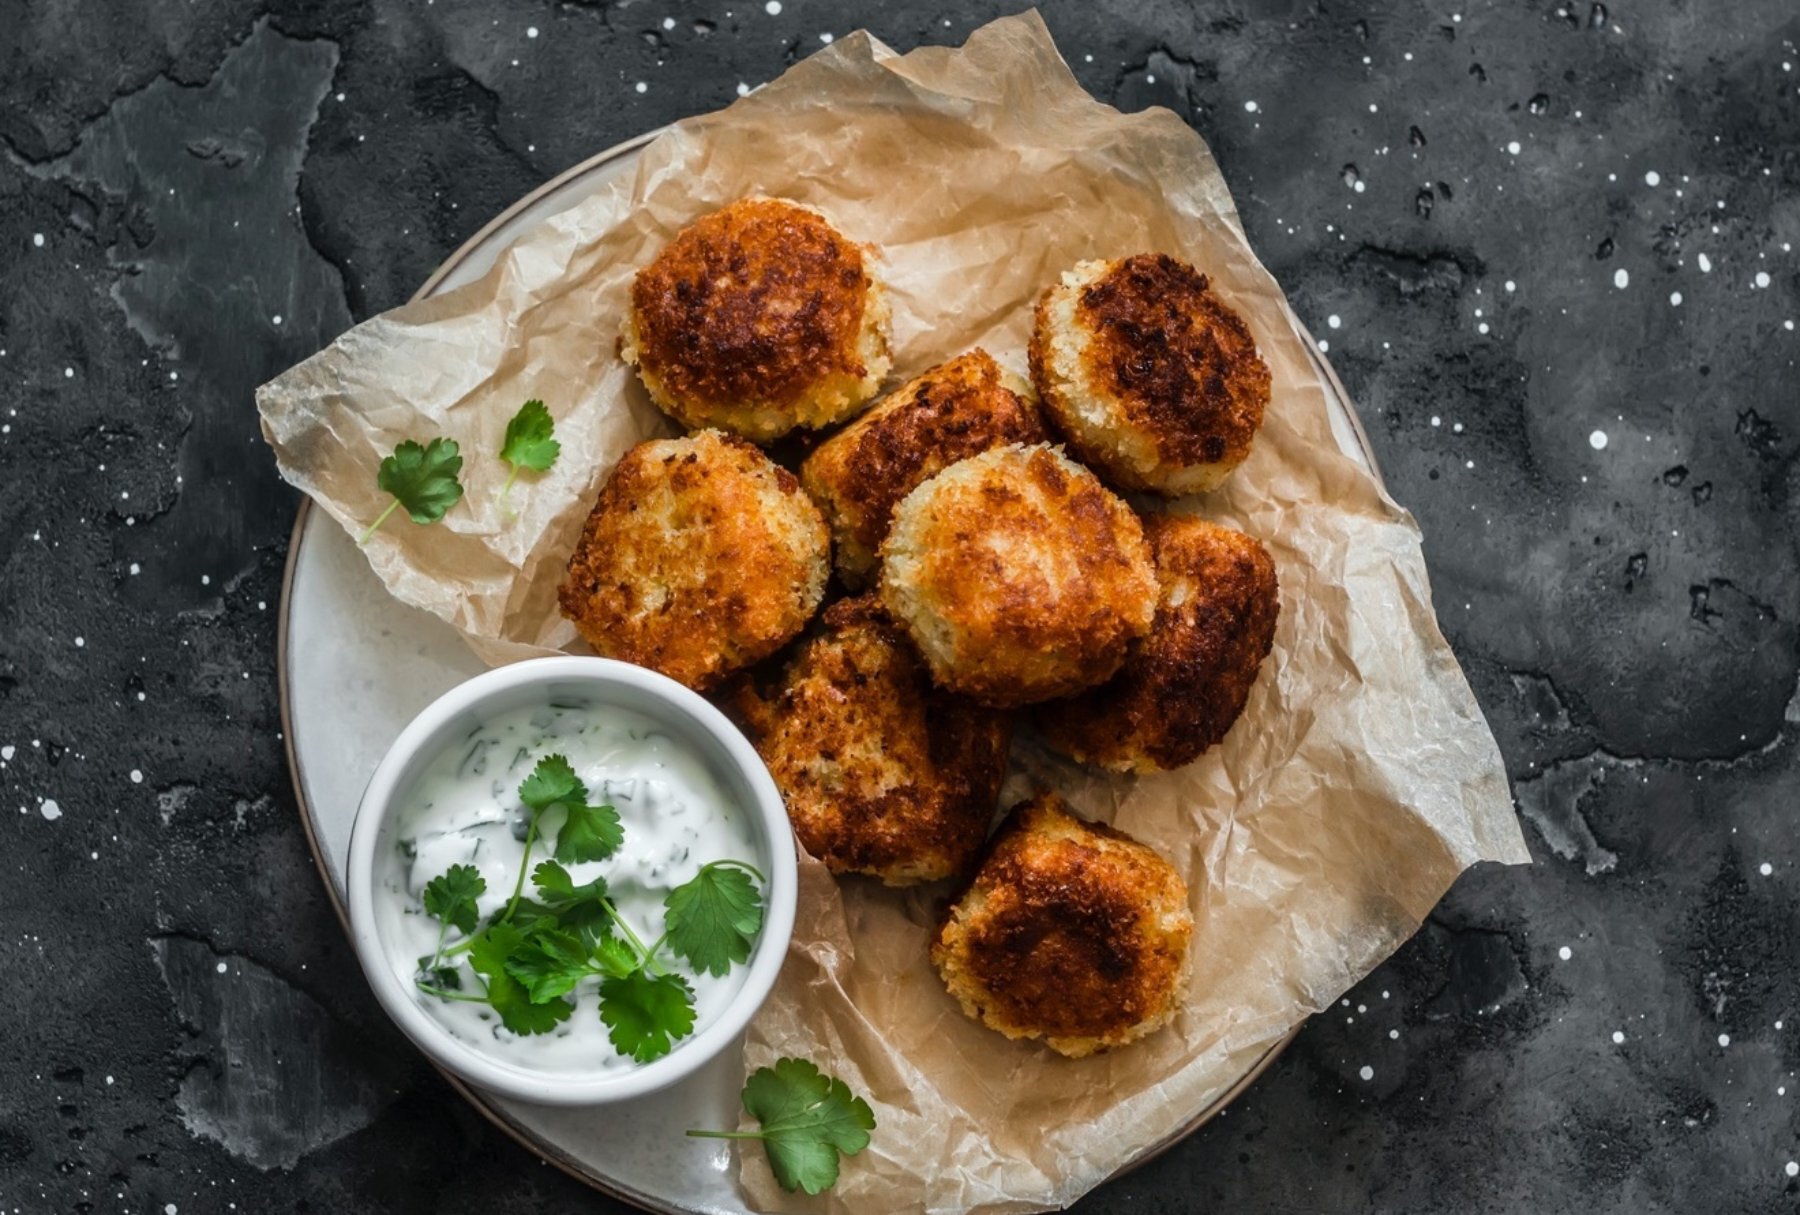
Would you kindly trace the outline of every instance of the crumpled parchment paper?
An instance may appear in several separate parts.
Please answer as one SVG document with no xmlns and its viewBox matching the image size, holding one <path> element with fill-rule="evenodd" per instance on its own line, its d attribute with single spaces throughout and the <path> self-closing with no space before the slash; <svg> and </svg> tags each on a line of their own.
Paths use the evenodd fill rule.
<svg viewBox="0 0 1800 1215">
<path fill-rule="evenodd" d="M 638 440 L 672 431 L 614 352 L 631 274 L 686 222 L 747 193 L 787 197 L 822 207 L 848 235 L 880 246 L 894 309 L 894 383 L 978 343 L 1020 371 L 1034 297 L 1076 260 L 1161 249 L 1195 262 L 1249 321 L 1273 376 L 1273 402 L 1252 455 L 1219 492 L 1181 505 L 1260 537 L 1277 562 L 1283 608 L 1274 647 L 1243 717 L 1225 741 L 1187 769 L 1146 779 L 1109 778 L 1060 761 L 1022 739 L 1006 803 L 1043 784 L 1156 848 L 1187 872 L 1197 925 L 1192 993 L 1173 1026 L 1123 1050 L 1075 1062 L 999 1036 L 965 1019 L 930 970 L 926 946 L 946 891 L 894 892 L 805 863 L 790 960 L 748 1038 L 746 1070 L 788 1054 L 813 1058 L 869 1098 L 880 1122 L 871 1145 L 818 1200 L 780 1193 L 755 1147 L 740 1154 L 747 1199 L 761 1210 L 989 1212 L 1038 1210 L 1068 1203 L 1191 1121 L 1296 1025 L 1331 1003 L 1410 935 L 1460 871 L 1478 861 L 1527 862 L 1496 744 L 1433 616 L 1417 526 L 1331 438 L 1326 391 L 1278 287 L 1245 244 L 1223 179 L 1200 137 L 1166 109 L 1123 115 L 1084 93 L 1034 12 L 980 28 L 961 49 L 926 47 L 901 57 L 863 33 L 844 38 L 723 111 L 680 122 L 643 150 L 634 174 L 524 235 L 480 281 L 368 321 L 258 392 L 263 427 L 284 475 L 354 533 L 383 508 L 374 469 L 400 439 L 450 435 L 462 443 L 466 497 L 440 524 L 420 528 L 397 516 L 366 546 L 372 566 L 397 597 L 446 619 L 495 663 L 571 645 L 575 633 L 556 613 L 555 585 L 592 498 L 618 456 Z M 549 403 L 564 450 L 555 469 L 513 487 L 514 518 L 496 505 L 504 424 L 534 395 Z"/>
</svg>

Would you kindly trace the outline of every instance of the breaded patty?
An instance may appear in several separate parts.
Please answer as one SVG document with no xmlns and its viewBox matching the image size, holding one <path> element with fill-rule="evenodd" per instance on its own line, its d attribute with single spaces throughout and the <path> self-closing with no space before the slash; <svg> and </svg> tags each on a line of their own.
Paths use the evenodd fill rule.
<svg viewBox="0 0 1800 1215">
<path fill-rule="evenodd" d="M 896 508 L 890 533 L 882 546 L 881 596 L 890 613 L 906 627 L 939 684 L 996 707 L 1012 707 L 1074 693 L 1108 679 L 1123 662 L 1130 642 L 1147 632 L 1155 611 L 1156 581 L 1138 517 L 1090 473 L 1048 445 L 997 448 L 953 465 L 917 487 Z"/>
<path fill-rule="evenodd" d="M 871 594 L 834 604 L 824 613 L 822 630 L 804 641 L 771 686 L 758 689 L 743 679 L 727 707 L 738 716 L 781 790 L 794 830 L 804 847 L 835 873 L 865 873 L 897 886 L 966 874 L 986 838 L 1007 766 L 1011 716 L 935 688 L 908 640 Z"/>
<path fill-rule="evenodd" d="M 708 430 L 681 438 L 640 443 L 618 462 L 589 515 L 558 592 L 562 610 L 599 654 L 647 666 L 699 690 L 770 654 L 800 632 L 821 601 L 829 571 L 829 532 L 820 514 L 793 476 L 743 439 Z"/>
<path fill-rule="evenodd" d="M 1168 770 L 1189 763 L 1223 738 L 1244 708 L 1262 662 L 1270 651 L 1280 609 L 1276 571 L 1262 543 L 1240 532 L 1184 515 L 1157 515 L 1145 520 L 1145 532 L 1153 548 L 1161 592 L 1155 622 L 1111 681 L 1076 697 L 1039 706 L 1036 722 L 1048 744 L 1073 758 L 1119 772 Z"/>
<path fill-rule="evenodd" d="M 800 471 L 803 484 L 825 512 L 834 532 L 836 568 L 848 586 L 861 587 L 871 579 L 895 506 L 911 489 L 955 462 L 1007 443 L 1039 443 L 1047 437 L 1035 403 L 1019 392 L 1027 386 L 1004 373 L 987 352 L 979 348 L 930 369 L 892 393 L 822 445 L 805 462 Z"/>
<path fill-rule="evenodd" d="M 1243 318 L 1213 292 L 1206 277 L 1189 264 L 1163 254 L 1140 254 L 1111 262 L 1083 261 L 1040 297 L 1029 353 L 1032 375 L 1045 410 L 1076 455 L 1121 488 L 1180 495 L 1214 489 L 1248 454 L 1270 398 L 1270 373 Z"/>
<path fill-rule="evenodd" d="M 887 336 L 889 305 L 872 268 L 873 251 L 846 239 L 818 211 L 779 199 L 744 198 L 687 226 L 635 277 L 619 347 L 623 359 L 635 364 L 654 402 L 687 427 L 721 427 L 765 443 L 797 426 L 819 427 L 845 419 L 875 395 L 890 363 Z"/>
<path fill-rule="evenodd" d="M 1040 1039 L 1064 1056 L 1080 1057 L 1137 1040 L 1168 1022 L 1179 1006 L 1190 973 L 1189 948 L 1194 926 L 1182 877 L 1166 859 L 1119 831 L 1075 818 L 1055 794 L 1043 794 L 1012 810 L 968 889 L 951 908 L 932 945 L 932 960 L 948 989 L 969 1016 L 1011 1038 Z"/>
</svg>

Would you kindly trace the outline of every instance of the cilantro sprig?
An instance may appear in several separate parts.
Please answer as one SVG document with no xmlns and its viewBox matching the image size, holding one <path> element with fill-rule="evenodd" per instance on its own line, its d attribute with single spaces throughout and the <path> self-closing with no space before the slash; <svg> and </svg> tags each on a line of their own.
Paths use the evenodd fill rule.
<svg viewBox="0 0 1800 1215">
<path fill-rule="evenodd" d="M 503 508 L 511 487 L 521 471 L 545 472 L 553 466 L 560 454 L 561 444 L 554 437 L 554 423 L 543 401 L 535 398 L 526 402 L 509 422 L 504 435 L 500 458 L 510 466 L 509 474 L 498 495 Z"/>
<path fill-rule="evenodd" d="M 365 543 L 396 509 L 404 507 L 414 523 L 423 525 L 436 522 L 462 497 L 463 489 L 458 477 L 463 461 L 455 440 L 440 437 L 423 446 L 412 440 L 403 441 L 380 463 L 377 479 L 378 487 L 394 499 L 358 538 L 358 545 Z"/>
<path fill-rule="evenodd" d="M 516 790 L 529 816 L 519 870 L 506 903 L 482 924 L 478 904 L 488 885 L 474 865 L 454 865 L 427 883 L 420 898 L 425 913 L 441 923 L 435 951 L 418 961 L 417 989 L 438 999 L 489 1004 L 507 1029 L 522 1036 L 550 1032 L 575 1015 L 583 992 L 597 994 L 597 1013 L 616 1049 L 641 1063 L 661 1057 L 692 1032 L 696 1021 L 695 988 L 671 967 L 684 960 L 694 973 L 720 976 L 747 959 L 762 924 L 761 873 L 745 861 L 723 860 L 704 864 L 691 880 L 667 892 L 663 935 L 648 946 L 622 915 L 603 876 L 578 884 L 566 865 L 602 861 L 614 855 L 624 842 L 624 827 L 614 806 L 594 803 L 566 755 L 543 756 Z M 548 826 L 555 830 L 548 843 L 553 859 L 530 862 Z M 465 991 L 461 968 L 465 962 L 476 978 Z M 534 897 L 525 897 L 527 873 Z"/>
<path fill-rule="evenodd" d="M 812 1062 L 795 1058 L 783 1058 L 750 1074 L 740 1096 L 744 1109 L 760 1125 L 757 1131 L 687 1130 L 687 1136 L 761 1141 L 777 1183 L 786 1191 L 802 1190 L 814 1196 L 837 1182 L 841 1157 L 857 1155 L 867 1146 L 877 1123 L 871 1107 L 840 1079 L 824 1075 Z"/>
</svg>

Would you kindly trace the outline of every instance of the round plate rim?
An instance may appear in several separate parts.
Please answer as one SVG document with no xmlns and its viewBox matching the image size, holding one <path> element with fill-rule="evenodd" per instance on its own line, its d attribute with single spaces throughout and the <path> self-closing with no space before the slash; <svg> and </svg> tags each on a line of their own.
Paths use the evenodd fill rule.
<svg viewBox="0 0 1800 1215">
<path fill-rule="evenodd" d="M 287 657 L 291 592 L 299 553 L 314 503 L 303 496 L 290 533 L 281 586 L 277 636 L 277 672 L 279 716 L 290 781 L 310 854 L 340 925 L 349 933 L 348 914 L 332 880 L 300 773 L 295 747 Z M 501 1132 L 543 1160 L 601 1193 L 657 1215 L 691 1215 L 691 1210 L 596 1175 L 539 1140 L 492 1105 L 484 1095 L 441 1067 L 437 1069 L 450 1086 Z M 640 149 L 665 131 L 665 126 L 622 141 L 574 165 L 518 199 L 460 245 L 421 285 L 408 302 L 428 297 L 451 272 L 515 218 L 548 195 L 601 166 Z M 1112 1181 L 1160 1156 L 1213 1119 L 1255 1082 L 1300 1034 L 1299 1026 L 1271 1045 L 1234 1084 L 1200 1112 L 1109 1177 Z M 1318 351 L 1316 342 L 1284 300 L 1283 309 L 1306 341 L 1309 356 L 1341 404 L 1367 463 L 1379 483 L 1383 479 L 1365 429 L 1332 365 Z"/>
</svg>

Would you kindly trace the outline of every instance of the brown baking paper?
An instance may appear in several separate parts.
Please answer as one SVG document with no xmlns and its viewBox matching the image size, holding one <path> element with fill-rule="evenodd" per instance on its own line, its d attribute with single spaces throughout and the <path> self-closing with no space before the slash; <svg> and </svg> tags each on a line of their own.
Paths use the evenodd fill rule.
<svg viewBox="0 0 1800 1215">
<path fill-rule="evenodd" d="M 373 470 L 400 439 L 449 434 L 462 443 L 467 498 L 432 528 L 392 519 L 365 551 L 394 595 L 450 621 L 492 662 L 568 646 L 575 636 L 554 607 L 560 571 L 595 492 L 619 455 L 640 439 L 672 431 L 614 352 L 631 274 L 685 223 L 744 194 L 773 194 L 821 206 L 846 233 L 882 248 L 893 307 L 894 382 L 979 343 L 1021 371 L 1032 300 L 1078 259 L 1163 249 L 1195 262 L 1249 321 L 1273 376 L 1273 402 L 1252 455 L 1220 492 L 1180 504 L 1260 537 L 1276 560 L 1283 602 L 1275 643 L 1243 716 L 1225 742 L 1183 771 L 1118 780 L 1070 766 L 1021 739 L 1007 801 L 1046 785 L 1159 850 L 1187 873 L 1196 923 L 1192 992 L 1172 1026 L 1124 1050 L 1076 1062 L 1001 1037 L 965 1019 L 929 969 L 926 944 L 946 890 L 895 892 L 855 879 L 840 884 L 805 860 L 791 957 L 747 1041 L 747 1070 L 786 1054 L 813 1058 L 871 1100 L 880 1126 L 829 1196 L 811 1200 L 779 1192 L 758 1149 L 744 1150 L 742 1182 L 752 1205 L 769 1210 L 987 1212 L 1036 1210 L 1066 1204 L 1190 1123 L 1291 1030 L 1370 971 L 1412 932 L 1461 870 L 1478 861 L 1527 862 L 1495 743 L 1434 618 L 1416 525 L 1331 437 L 1326 387 L 1278 287 L 1247 247 L 1223 181 L 1202 139 L 1166 109 L 1123 115 L 1082 92 L 1034 12 L 980 28 L 962 49 L 924 48 L 901 57 L 863 33 L 842 39 L 728 109 L 679 123 L 643 150 L 634 175 L 526 233 L 481 281 L 368 321 L 258 393 L 264 427 L 284 475 L 353 532 L 383 509 Z M 495 457 L 507 419 L 530 396 L 550 404 L 564 452 L 551 473 L 513 488 L 514 519 L 494 502 L 505 468 Z"/>
</svg>

